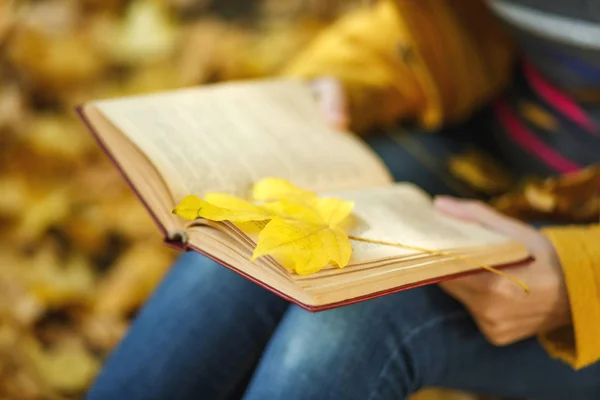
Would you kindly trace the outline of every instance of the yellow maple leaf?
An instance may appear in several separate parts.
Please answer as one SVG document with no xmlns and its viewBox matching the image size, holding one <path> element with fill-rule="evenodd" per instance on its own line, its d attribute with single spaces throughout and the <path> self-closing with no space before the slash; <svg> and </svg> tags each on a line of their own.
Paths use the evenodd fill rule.
<svg viewBox="0 0 600 400">
<path fill-rule="evenodd" d="M 259 239 L 251 260 L 266 255 L 272 255 L 286 267 L 294 270 L 301 275 L 306 275 L 317 272 L 324 267 L 331 264 L 341 267 L 346 266 L 349 262 L 352 250 L 348 236 L 342 229 L 336 226 L 296 220 L 285 220 L 280 217 L 274 217 L 259 234 Z"/>
<path fill-rule="evenodd" d="M 286 267 L 301 275 L 311 274 L 330 264 L 343 267 L 348 264 L 352 250 L 348 236 L 339 226 L 351 213 L 355 203 L 334 198 L 320 198 L 315 193 L 297 188 L 287 181 L 274 178 L 268 178 L 261 181 L 254 186 L 253 197 L 265 200 L 279 200 L 263 206 L 278 216 L 273 218 L 260 233 L 257 245 L 254 251 L 252 259 L 271 254 Z"/>
<path fill-rule="evenodd" d="M 236 223 L 243 231 L 249 221 L 269 221 L 259 233 L 257 245 L 251 260 L 270 254 L 286 267 L 303 275 L 313 273 L 330 264 L 343 267 L 348 264 L 352 252 L 349 238 L 340 225 L 351 213 L 354 203 L 336 198 L 320 198 L 313 192 L 298 188 L 284 180 L 276 178 L 265 178 L 253 186 L 253 199 L 261 203 L 254 203 L 231 195 L 215 193 L 206 195 L 204 200 L 194 196 L 186 196 L 173 212 L 187 219 L 203 218 L 215 221 L 228 221 Z"/>
</svg>

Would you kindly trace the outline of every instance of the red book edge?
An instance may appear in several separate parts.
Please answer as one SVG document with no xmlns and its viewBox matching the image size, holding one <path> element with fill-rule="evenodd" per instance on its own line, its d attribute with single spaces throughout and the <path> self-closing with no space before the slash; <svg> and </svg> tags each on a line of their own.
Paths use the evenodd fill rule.
<svg viewBox="0 0 600 400">
<path fill-rule="evenodd" d="M 168 232 L 145 201 L 143 197 L 141 197 L 137 189 L 109 150 L 105 143 L 104 143 L 91 123 L 85 114 L 83 104 L 75 108 L 76 112 L 91 133 L 95 141 L 112 163 L 130 188 L 134 193 L 139 201 L 143 204 L 144 207 L 150 215 L 155 224 L 166 239 L 168 236 Z M 177 246 L 181 248 L 185 246 Z"/>
<path fill-rule="evenodd" d="M 341 301 L 324 305 L 316 306 L 303 303 L 293 298 L 241 271 L 229 264 L 211 255 L 192 245 L 185 243 L 177 238 L 169 238 L 169 234 L 145 201 L 120 165 L 108 149 L 86 116 L 82 106 L 76 106 L 76 112 L 85 124 L 99 146 L 119 172 L 127 184 L 150 215 L 152 219 L 163 235 L 165 244 L 170 247 L 182 251 L 195 251 L 201 254 L 236 273 L 256 284 L 286 300 L 310 312 L 318 312 L 353 304 L 383 296 L 448 280 L 484 272 L 485 270 L 476 270 L 443 276 L 408 284 Z M 506 268 L 525 265 L 535 260 L 531 256 L 523 260 L 494 267 L 497 268 Z"/>
</svg>

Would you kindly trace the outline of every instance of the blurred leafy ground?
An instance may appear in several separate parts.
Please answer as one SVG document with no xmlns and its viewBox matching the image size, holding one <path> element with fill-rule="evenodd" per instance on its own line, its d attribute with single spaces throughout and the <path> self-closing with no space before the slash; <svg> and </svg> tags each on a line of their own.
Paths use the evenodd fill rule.
<svg viewBox="0 0 600 400">
<path fill-rule="evenodd" d="M 131 318 L 163 276 L 175 254 L 161 243 L 161 237 L 140 205 L 99 150 L 73 112 L 74 106 L 87 100 L 148 92 L 217 81 L 257 77 L 276 73 L 281 66 L 336 16 L 361 1 L 281 0 L 50 0 L 24 1 L 0 0 L 0 399 L 79 399 L 99 369 L 103 358 L 124 334 Z"/>
</svg>

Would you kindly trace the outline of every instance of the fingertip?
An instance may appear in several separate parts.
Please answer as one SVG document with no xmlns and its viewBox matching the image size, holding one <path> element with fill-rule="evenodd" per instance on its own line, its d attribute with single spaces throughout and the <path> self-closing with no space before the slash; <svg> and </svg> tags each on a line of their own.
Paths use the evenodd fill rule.
<svg viewBox="0 0 600 400">
<path fill-rule="evenodd" d="M 473 220 L 477 218 L 472 212 L 470 208 L 466 206 L 465 200 L 456 197 L 445 195 L 441 195 L 434 198 L 434 208 L 438 211 L 449 216 L 460 219 L 465 220 Z"/>
<path fill-rule="evenodd" d="M 341 113 L 337 113 L 332 119 L 334 125 L 337 130 L 344 131 L 348 130 L 349 126 L 349 122 L 348 118 L 345 114 Z"/>
<path fill-rule="evenodd" d="M 453 209 L 458 205 L 459 199 L 455 197 L 448 195 L 437 195 L 433 200 L 434 207 L 440 209 L 440 210 L 449 209 Z"/>
</svg>

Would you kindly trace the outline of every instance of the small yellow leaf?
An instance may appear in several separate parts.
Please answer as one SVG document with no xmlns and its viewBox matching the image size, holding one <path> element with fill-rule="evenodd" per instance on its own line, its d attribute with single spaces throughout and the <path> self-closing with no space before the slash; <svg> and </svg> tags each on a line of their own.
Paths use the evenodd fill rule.
<svg viewBox="0 0 600 400">
<path fill-rule="evenodd" d="M 267 220 L 273 218 L 273 213 L 267 210 L 240 198 L 225 194 L 213 193 L 206 196 L 207 200 L 203 200 L 193 195 L 186 196 L 181 202 L 173 211 L 173 213 L 189 220 L 193 220 L 199 218 L 203 218 L 214 221 L 222 221 L 241 222 Z"/>
<path fill-rule="evenodd" d="M 22 346 L 23 356 L 27 357 L 37 374 L 41 377 L 44 382 L 52 388 L 66 392 L 73 392 L 80 391 L 87 387 L 96 375 L 100 366 L 99 361 L 95 358 L 91 352 L 79 338 L 69 338 L 59 342 L 47 349 L 36 339 L 32 337 L 24 337 Z"/>
<path fill-rule="evenodd" d="M 547 130 L 556 131 L 559 127 L 559 123 L 557 119 L 551 114 L 543 108 L 534 103 L 530 102 L 522 101 L 519 105 L 519 110 L 523 116 L 524 116 L 532 123 L 542 128 Z"/>
<path fill-rule="evenodd" d="M 172 213 L 188 220 L 193 220 L 198 218 L 198 211 L 200 207 L 202 207 L 205 202 L 201 199 L 194 195 L 188 195 L 183 198 L 181 202 L 177 205 Z"/>
<path fill-rule="evenodd" d="M 347 235 L 341 228 L 334 226 L 301 221 L 285 220 L 280 217 L 274 217 L 260 233 L 258 243 L 253 254 L 252 260 L 265 255 L 271 255 L 294 265 L 284 265 L 294 270 L 301 275 L 311 274 L 330 264 L 345 267 L 349 262 L 352 250 L 350 242 Z"/>
<path fill-rule="evenodd" d="M 265 178 L 257 182 L 253 187 L 253 192 L 252 196 L 255 201 L 271 201 L 284 199 L 303 198 L 316 197 L 316 193 L 298 188 L 287 181 L 279 178 Z"/>
</svg>

